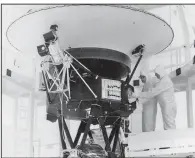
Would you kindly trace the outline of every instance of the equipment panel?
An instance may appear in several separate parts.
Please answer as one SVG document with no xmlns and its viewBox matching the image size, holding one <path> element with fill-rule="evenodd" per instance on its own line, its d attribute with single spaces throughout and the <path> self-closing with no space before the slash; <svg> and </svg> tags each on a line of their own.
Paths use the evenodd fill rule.
<svg viewBox="0 0 195 158">
<path fill-rule="evenodd" d="M 102 99 L 117 100 L 121 100 L 121 82 L 116 80 L 104 79 L 103 78 L 101 82 L 102 96 L 101 94 Z"/>
</svg>

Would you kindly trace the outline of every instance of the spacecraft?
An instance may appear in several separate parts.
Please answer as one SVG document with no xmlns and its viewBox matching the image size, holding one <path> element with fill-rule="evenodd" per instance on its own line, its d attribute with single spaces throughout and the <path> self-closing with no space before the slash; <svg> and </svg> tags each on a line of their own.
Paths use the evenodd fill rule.
<svg viewBox="0 0 195 158">
<path fill-rule="evenodd" d="M 47 98 L 47 120 L 54 122 L 58 120 L 62 144 L 63 149 L 66 149 L 66 143 L 64 140 L 63 133 L 65 132 L 72 149 L 77 148 L 80 152 L 86 153 L 85 149 L 90 148 L 85 142 L 88 135 L 93 141 L 93 135 L 89 125 L 100 125 L 106 146 L 104 150 L 108 153 L 108 157 L 116 157 L 115 151 L 118 141 L 120 127 L 121 129 L 122 120 L 127 125 L 125 118 L 128 118 L 131 113 L 136 109 L 136 101 L 131 103 L 128 100 L 134 90 L 134 88 L 129 83 L 143 55 L 144 49 L 144 45 L 137 46 L 132 53 L 140 56 L 130 76 L 130 58 L 126 55 L 118 51 L 108 49 L 96 48 L 70 48 L 66 50 L 61 50 L 59 44 L 57 33 L 57 25 L 53 25 L 50 27 L 51 31 L 43 35 L 46 43 L 37 47 L 38 53 L 44 59 L 41 63 L 43 77 Z M 72 139 L 68 128 L 65 121 L 66 118 L 77 120 L 81 120 L 77 135 L 74 141 Z M 112 130 L 108 138 L 106 128 L 108 125 L 112 126 Z M 82 132 L 84 134 L 80 144 L 77 144 Z M 109 146 L 115 136 L 115 139 L 112 148 Z M 64 152 L 64 157 L 69 156 L 70 152 Z M 126 76 L 126 81 L 121 79 Z M 100 157 L 104 157 L 104 155 L 99 155 Z M 93 149 L 97 148 L 97 144 Z M 97 155 L 99 152 L 95 151 Z M 115 71 L 110 71 L 112 69 Z"/>
<path fill-rule="evenodd" d="M 129 103 L 129 99 L 135 88 L 130 83 L 140 62 L 146 57 L 160 52 L 170 45 L 173 39 L 173 32 L 170 26 L 162 19 L 150 13 L 124 5 L 60 5 L 31 11 L 13 22 L 10 26 L 7 32 L 8 39 L 11 45 L 25 53 L 38 52 L 41 59 L 40 65 L 45 89 L 47 106 L 47 120 L 53 122 L 58 122 L 63 153 L 63 158 L 72 157 L 106 157 L 110 158 L 121 157 L 125 157 L 125 151 L 126 145 L 123 141 L 128 135 L 128 124 L 127 119 L 133 112 L 136 108 L 136 101 Z M 90 129 L 90 125 L 99 125 L 105 144 L 104 148 L 93 141 L 94 131 Z M 67 125 L 65 119 L 80 120 L 80 125 L 75 139 L 73 140 Z M 18 38 L 29 40 L 24 45 Z M 108 125 L 111 129 L 109 135 L 107 132 Z M 133 61 L 135 66 L 131 67 Z"/>
</svg>

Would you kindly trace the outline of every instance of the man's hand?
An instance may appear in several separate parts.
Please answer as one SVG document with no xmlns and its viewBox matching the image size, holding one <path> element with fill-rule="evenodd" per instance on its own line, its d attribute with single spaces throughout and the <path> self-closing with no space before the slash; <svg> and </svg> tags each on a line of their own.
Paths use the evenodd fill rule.
<svg viewBox="0 0 195 158">
<path fill-rule="evenodd" d="M 133 93 L 132 96 L 134 98 L 139 98 L 139 95 L 137 93 Z"/>
</svg>

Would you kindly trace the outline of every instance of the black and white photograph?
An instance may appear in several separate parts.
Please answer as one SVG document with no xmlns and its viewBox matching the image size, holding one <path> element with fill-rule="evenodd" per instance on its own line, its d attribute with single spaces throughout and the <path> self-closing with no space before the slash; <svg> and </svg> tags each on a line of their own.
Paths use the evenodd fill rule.
<svg viewBox="0 0 195 158">
<path fill-rule="evenodd" d="M 178 157 L 191 158 L 195 157 L 195 4 L 172 4 L 98 3 L 88 3 L 44 4 L 34 3 L 8 4 L 1 4 L 1 156 L 5 158 L 18 157 L 32 158 L 37 157 L 86 158 L 123 158 L 146 157 Z"/>
</svg>

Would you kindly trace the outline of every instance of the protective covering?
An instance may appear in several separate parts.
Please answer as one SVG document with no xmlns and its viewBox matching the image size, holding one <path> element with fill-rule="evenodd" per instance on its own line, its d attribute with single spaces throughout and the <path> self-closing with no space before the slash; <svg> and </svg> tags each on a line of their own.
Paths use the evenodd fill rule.
<svg viewBox="0 0 195 158">
<path fill-rule="evenodd" d="M 147 98 L 149 98 L 148 99 L 153 97 L 156 96 L 161 108 L 163 119 L 164 124 L 164 128 L 165 130 L 170 129 L 175 129 L 176 127 L 175 123 L 176 111 L 176 104 L 175 100 L 173 83 L 168 75 L 167 76 L 164 69 L 162 66 L 158 66 L 155 70 L 156 73 L 160 75 L 160 80 L 154 88 L 149 92 L 142 92 L 140 95 L 140 97 Z"/>
<path fill-rule="evenodd" d="M 155 129 L 156 120 L 157 108 L 157 99 L 158 98 L 154 97 L 153 98 L 142 100 L 143 107 L 142 118 L 142 131 L 145 132 L 154 131 Z M 140 72 L 140 76 L 145 76 L 146 78 L 146 82 L 143 87 L 142 92 L 148 92 L 152 90 L 152 88 L 154 88 L 157 82 L 156 78 L 151 78 L 148 71 L 144 70 Z"/>
<path fill-rule="evenodd" d="M 81 158 L 106 158 L 106 153 L 105 151 L 100 145 L 96 144 L 85 144 L 82 149 L 82 152 L 80 154 Z"/>
</svg>

